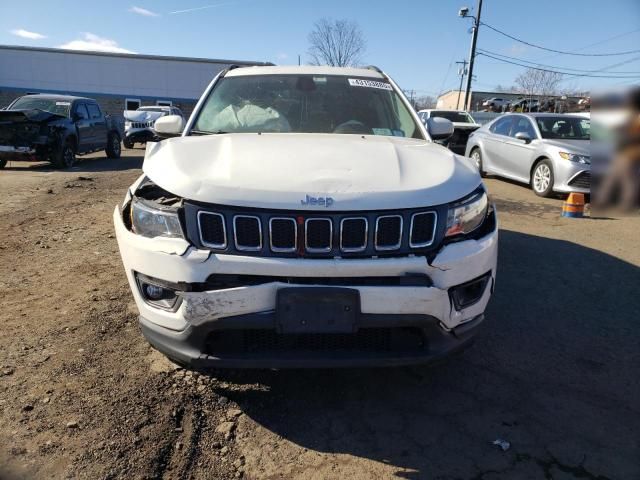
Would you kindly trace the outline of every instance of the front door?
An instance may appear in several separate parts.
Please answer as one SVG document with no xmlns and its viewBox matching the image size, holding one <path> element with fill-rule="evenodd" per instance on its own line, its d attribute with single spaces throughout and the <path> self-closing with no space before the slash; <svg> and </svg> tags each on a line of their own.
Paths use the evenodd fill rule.
<svg viewBox="0 0 640 480">
<path fill-rule="evenodd" d="M 78 137 L 77 148 L 77 153 L 83 153 L 91 150 L 94 142 L 91 122 L 85 103 L 76 103 L 75 107 L 74 118 L 77 130 Z"/>
</svg>

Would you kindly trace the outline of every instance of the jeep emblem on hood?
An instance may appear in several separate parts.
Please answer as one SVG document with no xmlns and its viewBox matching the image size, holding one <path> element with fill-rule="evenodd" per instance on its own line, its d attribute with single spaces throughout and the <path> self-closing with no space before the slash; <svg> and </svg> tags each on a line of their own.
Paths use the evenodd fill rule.
<svg viewBox="0 0 640 480">
<path fill-rule="evenodd" d="M 315 205 L 329 207 L 334 203 L 334 199 L 331 197 L 312 197 L 307 194 L 305 199 L 301 200 L 301 205 Z"/>
</svg>

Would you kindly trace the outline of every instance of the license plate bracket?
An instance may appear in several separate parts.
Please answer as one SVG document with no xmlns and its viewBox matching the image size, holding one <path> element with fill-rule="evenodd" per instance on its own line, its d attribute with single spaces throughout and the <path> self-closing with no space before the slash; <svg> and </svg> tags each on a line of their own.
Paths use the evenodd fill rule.
<svg viewBox="0 0 640 480">
<path fill-rule="evenodd" d="M 279 333 L 286 334 L 315 333 L 352 333 L 356 330 L 358 317 L 360 313 L 360 298 L 359 291 L 355 289 L 326 287 L 291 287 L 279 289 L 277 293 L 276 304 L 276 328 Z"/>
</svg>

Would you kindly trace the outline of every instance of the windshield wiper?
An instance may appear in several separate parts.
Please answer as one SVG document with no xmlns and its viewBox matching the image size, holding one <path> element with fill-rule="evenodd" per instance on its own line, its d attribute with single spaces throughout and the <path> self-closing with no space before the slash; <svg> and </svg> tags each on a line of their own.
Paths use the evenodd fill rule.
<svg viewBox="0 0 640 480">
<path fill-rule="evenodd" d="M 222 131 L 208 131 L 194 130 L 190 130 L 190 134 L 199 135 L 208 135 L 225 134 L 230 132 Z"/>
</svg>

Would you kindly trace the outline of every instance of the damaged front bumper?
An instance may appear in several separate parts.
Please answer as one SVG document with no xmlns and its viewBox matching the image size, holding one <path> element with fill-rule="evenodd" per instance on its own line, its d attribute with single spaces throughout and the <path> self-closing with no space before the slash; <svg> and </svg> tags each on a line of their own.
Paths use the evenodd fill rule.
<svg viewBox="0 0 640 480">
<path fill-rule="evenodd" d="M 140 324 L 144 335 L 153 346 L 177 362 L 195 367 L 236 367 L 257 368 L 373 366 L 427 363 L 441 358 L 468 345 L 482 323 L 485 308 L 492 293 L 495 280 L 497 255 L 497 228 L 483 238 L 458 242 L 444 246 L 429 264 L 424 255 L 387 258 L 339 259 L 268 258 L 218 254 L 197 249 L 183 239 L 147 238 L 132 234 L 123 223 L 120 211 L 116 208 L 114 216 L 117 238 L 126 272 L 140 315 Z M 354 317 L 353 333 L 329 333 L 321 331 L 286 333 L 278 332 L 277 295 L 282 289 L 323 287 L 328 285 L 356 291 L 360 310 Z M 136 274 L 169 282 L 174 286 L 179 299 L 174 309 L 161 309 L 149 304 L 141 293 Z M 479 278 L 486 279 L 474 302 L 461 307 L 452 297 L 453 289 Z M 220 278 L 235 278 L 227 285 L 211 281 Z M 397 281 L 408 278 L 416 281 Z"/>
<path fill-rule="evenodd" d="M 38 153 L 36 149 L 32 147 L 20 147 L 8 146 L 0 145 L 0 159 L 4 160 L 13 161 L 39 161 L 40 159 Z"/>
</svg>

